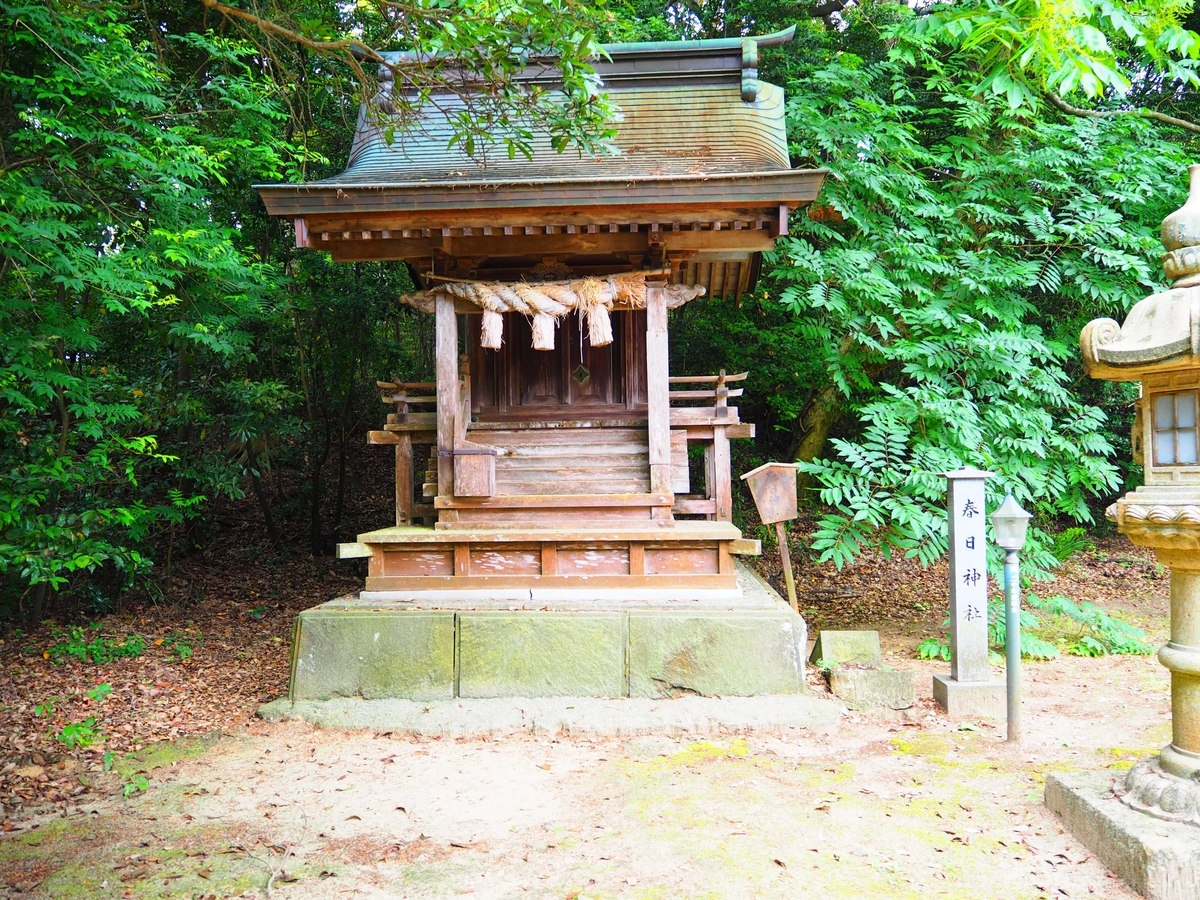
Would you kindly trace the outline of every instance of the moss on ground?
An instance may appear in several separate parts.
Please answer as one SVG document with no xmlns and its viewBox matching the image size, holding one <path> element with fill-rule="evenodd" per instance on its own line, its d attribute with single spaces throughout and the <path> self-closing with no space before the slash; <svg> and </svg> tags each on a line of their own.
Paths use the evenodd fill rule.
<svg viewBox="0 0 1200 900">
<path fill-rule="evenodd" d="M 141 818 L 116 814 L 97 820 L 85 814 L 45 821 L 40 827 L 0 841 L 0 883 L 55 900 L 79 900 L 119 896 L 164 900 L 212 895 L 225 896 L 263 889 L 270 872 L 249 858 L 248 853 L 236 849 L 243 837 L 241 830 L 221 825 L 185 825 L 173 828 L 161 820 L 149 840 Z M 42 865 L 25 883 L 20 882 L 21 862 L 35 855 Z"/>
<path fill-rule="evenodd" d="M 112 762 L 112 771 L 127 781 L 133 774 L 149 774 L 155 769 L 202 756 L 210 750 L 220 741 L 222 736 L 218 731 L 205 736 L 153 744 L 146 747 L 136 753 L 114 756 Z"/>
<path fill-rule="evenodd" d="M 1011 837 L 1012 819 L 993 797 L 1014 776 L 1015 765 L 984 757 L 995 747 L 979 734 L 906 732 L 897 735 L 883 765 L 909 756 L 897 767 L 897 795 L 884 802 L 872 791 L 858 788 L 858 767 L 847 763 L 793 762 L 759 752 L 751 742 L 693 744 L 681 753 L 614 762 L 613 772 L 625 788 L 625 812 L 647 826 L 648 839 L 661 846 L 660 858 L 703 861 L 715 884 L 737 885 L 738 896 L 773 896 L 794 887 L 806 896 L 887 897 L 891 900 L 922 900 L 956 882 L 971 885 L 975 897 L 1032 898 L 1042 895 L 1034 886 L 995 885 L 990 875 L 996 854 L 1026 853 Z M 657 880 L 622 896 L 651 897 L 678 896 Z M 738 821 L 713 817 L 713 809 L 738 809 Z M 581 894 L 599 900 L 611 896 L 591 886 Z M 935 858 L 935 867 L 914 867 L 912 859 Z M 885 847 L 873 838 L 885 829 L 892 835 Z M 712 897 L 734 896 L 717 889 Z"/>
</svg>

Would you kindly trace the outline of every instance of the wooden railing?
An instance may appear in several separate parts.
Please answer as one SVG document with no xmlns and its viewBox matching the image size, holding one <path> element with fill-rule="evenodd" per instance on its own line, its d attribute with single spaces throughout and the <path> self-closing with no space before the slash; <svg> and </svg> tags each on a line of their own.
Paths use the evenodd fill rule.
<svg viewBox="0 0 1200 900">
<path fill-rule="evenodd" d="M 674 512 L 682 514 L 700 514 L 719 521 L 731 521 L 732 486 L 729 442 L 731 438 L 754 437 L 754 425 L 740 423 L 737 407 L 729 405 L 729 400 L 742 396 L 744 388 L 730 388 L 728 384 L 743 382 L 748 376 L 747 372 L 729 375 L 722 369 L 715 375 L 670 377 L 669 385 L 706 385 L 702 388 L 672 389 L 669 394 L 671 409 L 673 487 L 676 493 Z M 688 470 L 687 447 L 691 442 L 704 447 L 705 467 L 705 494 L 691 494 Z"/>
<path fill-rule="evenodd" d="M 672 425 L 681 424 L 708 418 L 737 420 L 737 408 L 729 406 L 729 400 L 742 396 L 743 388 L 730 389 L 727 385 L 744 381 L 748 376 L 748 371 L 728 376 L 723 368 L 717 375 L 689 376 L 675 376 L 668 379 L 669 385 L 712 385 L 701 389 L 670 389 L 669 398 L 672 405 L 671 414 Z M 685 401 L 693 405 L 678 405 Z M 698 400 L 701 405 L 694 405 Z"/>
<path fill-rule="evenodd" d="M 414 414 L 411 408 L 416 407 L 428 408 L 426 416 L 435 416 L 437 399 L 435 394 L 436 382 L 415 382 L 409 383 L 396 380 L 391 382 L 377 381 L 376 385 L 381 392 L 381 400 L 386 405 L 394 405 L 396 411 L 388 416 L 388 424 L 404 424 L 413 422 L 412 416 L 421 414 Z M 429 392 L 425 394 L 413 394 L 417 391 Z"/>
<path fill-rule="evenodd" d="M 679 376 L 668 378 L 671 451 L 670 481 L 675 513 L 704 515 L 711 520 L 731 520 L 732 491 L 729 439 L 754 437 L 754 425 L 740 423 L 737 407 L 728 402 L 743 395 L 743 388 L 730 386 L 744 381 L 749 373 L 726 374 L 723 369 L 715 375 Z M 368 443 L 394 445 L 396 450 L 396 524 L 409 525 L 416 519 L 432 517 L 441 503 L 414 503 L 413 446 L 430 446 L 428 469 L 424 474 L 422 496 L 428 500 L 438 496 L 437 400 L 435 382 L 405 382 L 398 380 L 376 382 L 383 402 L 394 407 L 383 430 L 369 432 Z M 465 497 L 486 498 L 495 491 L 494 458 L 483 459 L 499 452 L 468 439 L 470 376 L 464 360 L 460 360 L 458 386 L 450 395 L 455 407 L 450 418 L 455 483 L 462 478 Z M 705 493 L 691 494 L 687 449 L 688 444 L 701 444 L 705 457 Z"/>
<path fill-rule="evenodd" d="M 384 430 L 368 432 L 368 443 L 393 445 L 395 449 L 395 492 L 396 526 L 409 525 L 416 519 L 435 515 L 433 504 L 414 504 L 413 489 L 413 445 L 434 447 L 436 443 L 436 397 L 430 393 L 437 389 L 434 382 L 403 382 L 397 379 L 392 381 L 376 381 L 383 404 L 394 406 L 394 412 L 388 414 Z M 414 412 L 413 407 L 426 411 Z"/>
</svg>

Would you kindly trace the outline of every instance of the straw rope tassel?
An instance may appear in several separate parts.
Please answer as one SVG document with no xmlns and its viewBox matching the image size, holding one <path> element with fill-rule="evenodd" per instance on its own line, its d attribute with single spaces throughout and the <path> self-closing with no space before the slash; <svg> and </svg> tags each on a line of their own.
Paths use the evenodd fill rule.
<svg viewBox="0 0 1200 900">
<path fill-rule="evenodd" d="M 563 282 L 527 283 L 469 282 L 446 282 L 419 293 L 400 297 L 400 301 L 428 313 L 433 312 L 437 295 L 449 296 L 475 304 L 483 310 L 480 344 L 487 349 L 499 349 L 503 342 L 503 313 L 518 312 L 530 318 L 534 349 L 549 350 L 554 349 L 554 333 L 558 320 L 576 309 L 586 321 L 590 346 L 601 347 L 613 342 L 611 311 L 615 303 L 624 303 L 635 309 L 645 309 L 647 288 L 645 273 L 627 273 L 602 280 L 591 277 Z M 675 308 L 706 292 L 702 286 L 669 285 L 659 288 L 667 293 L 667 308 Z"/>
<path fill-rule="evenodd" d="M 485 308 L 482 315 L 481 338 L 481 346 L 488 349 L 497 350 L 501 348 L 503 340 L 503 316 L 494 310 Z"/>
</svg>

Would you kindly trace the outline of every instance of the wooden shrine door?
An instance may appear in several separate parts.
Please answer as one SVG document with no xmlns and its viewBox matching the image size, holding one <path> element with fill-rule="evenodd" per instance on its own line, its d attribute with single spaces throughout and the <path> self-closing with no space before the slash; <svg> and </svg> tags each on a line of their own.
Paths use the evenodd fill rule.
<svg viewBox="0 0 1200 900">
<path fill-rule="evenodd" d="M 533 350 L 530 322 L 520 314 L 506 314 L 504 325 L 504 344 L 498 352 L 479 348 L 476 317 L 469 317 L 468 345 L 470 350 L 472 385 L 472 412 L 482 420 L 512 419 L 544 420 L 645 415 L 645 313 L 613 313 L 614 342 L 602 347 L 592 347 L 576 313 L 563 317 L 556 329 L 554 350 Z"/>
</svg>

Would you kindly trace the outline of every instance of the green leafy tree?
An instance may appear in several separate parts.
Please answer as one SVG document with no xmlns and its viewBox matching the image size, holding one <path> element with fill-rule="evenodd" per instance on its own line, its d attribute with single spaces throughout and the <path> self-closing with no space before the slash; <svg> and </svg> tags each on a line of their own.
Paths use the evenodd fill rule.
<svg viewBox="0 0 1200 900">
<path fill-rule="evenodd" d="M 815 352 L 821 353 L 829 377 L 801 417 L 803 471 L 816 482 L 827 507 L 813 544 L 820 557 L 843 564 L 867 546 L 899 550 L 928 562 L 946 550 L 943 473 L 966 463 L 999 473 L 988 488 L 997 500 L 1006 489 L 1041 518 L 1092 519 L 1089 498 L 1113 494 L 1120 484 L 1103 411 L 1080 396 L 1077 337 L 1081 324 L 1100 314 L 1120 318 L 1133 302 L 1161 286 L 1157 224 L 1182 199 L 1186 149 L 1176 132 L 1139 117 L 1082 118 L 1010 105 L 1004 93 L 978 92 L 979 56 L 963 46 L 950 54 L 922 30 L 921 17 L 870 5 L 849 19 L 851 32 L 883 25 L 891 46 L 877 46 L 873 60 L 836 50 L 804 80 L 790 85 L 788 114 L 795 158 L 831 169 L 816 214 L 793 217 L 791 238 L 781 242 L 780 262 L 773 274 Z M 1034 567 L 1054 564 L 1036 532 L 1028 555 Z M 822 455 L 831 436 L 833 455 Z"/>
<path fill-rule="evenodd" d="M 146 572 L 149 544 L 163 522 L 177 521 L 194 507 L 191 491 L 171 490 L 150 476 L 176 460 L 161 451 L 146 367 L 112 365 L 114 348 L 147 340 L 150 334 L 229 359 L 246 353 L 245 322 L 265 300 L 272 274 L 241 251 L 232 225 L 214 221 L 206 186 L 221 181 L 230 158 L 247 152 L 248 140 L 223 140 L 217 134 L 203 137 L 153 51 L 113 9 L 53 4 L 4 4 L 6 29 L 0 73 L 0 116 L 3 120 L 0 183 L 0 432 L 4 443 L 0 485 L 0 567 L 34 619 L 41 615 L 47 591 L 63 587 L 75 572 L 105 568 L 123 584 Z M 233 92 L 268 120 L 278 112 L 235 74 L 205 86 L 205 100 L 227 110 Z M 277 144 L 259 134 L 252 154 L 278 165 Z M 230 58 L 230 47 L 211 40 L 206 52 Z"/>
<path fill-rule="evenodd" d="M 602 20 L 591 6 L 574 0 L 477 0 L 468 4 L 450 0 L 375 0 L 314 10 L 296 3 L 274 3 L 259 11 L 214 0 L 201 0 L 205 6 L 244 28 L 243 34 L 256 43 L 267 57 L 287 71 L 305 67 L 306 50 L 331 58 L 355 75 L 363 100 L 374 99 L 370 112 L 381 117 L 392 135 L 417 123 L 422 108 L 437 94 L 440 107 L 451 110 L 451 145 L 460 144 L 468 154 L 486 155 L 497 144 L 511 157 L 519 153 L 529 156 L 536 137 L 545 136 L 555 150 L 601 151 L 614 133 L 610 120 L 613 115 L 591 62 L 600 52 L 591 29 Z M 515 77 L 525 69 L 540 67 L 554 70 L 557 82 L 553 90 Z"/>
</svg>

